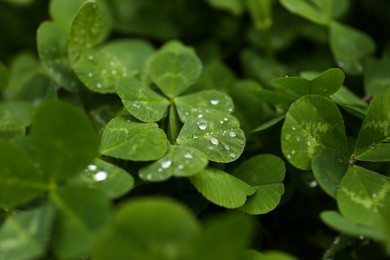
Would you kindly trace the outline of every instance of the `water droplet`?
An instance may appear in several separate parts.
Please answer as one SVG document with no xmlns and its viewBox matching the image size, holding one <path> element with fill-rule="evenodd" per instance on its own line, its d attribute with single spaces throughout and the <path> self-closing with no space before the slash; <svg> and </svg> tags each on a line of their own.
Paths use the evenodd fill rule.
<svg viewBox="0 0 390 260">
<path fill-rule="evenodd" d="M 291 155 L 294 155 L 296 152 L 297 151 L 293 150 L 291 151 Z"/>
<path fill-rule="evenodd" d="M 290 76 L 286 74 L 285 77 L 289 77 Z"/>
<path fill-rule="evenodd" d="M 291 129 L 294 131 L 296 130 L 296 127 L 294 126 L 293 125 Z"/>
<path fill-rule="evenodd" d="M 157 170 L 158 172 L 162 172 L 163 170 L 160 166 Z"/>
<path fill-rule="evenodd" d="M 184 154 L 184 157 L 188 159 L 192 159 L 193 157 L 193 155 L 191 153 L 187 152 Z"/>
<path fill-rule="evenodd" d="M 229 107 L 228 112 L 232 113 L 230 112 L 233 112 L 233 110 L 234 109 L 230 108 Z"/>
<path fill-rule="evenodd" d="M 116 70 L 112 70 L 112 74 L 115 75 L 117 74 L 117 71 Z"/>
<path fill-rule="evenodd" d="M 289 141 L 291 139 L 291 135 L 289 134 L 285 135 L 285 138 L 283 138 L 287 141 Z"/>
<path fill-rule="evenodd" d="M 153 179 L 153 175 L 149 173 L 149 174 L 146 175 L 146 179 L 148 180 L 152 180 Z"/>
<path fill-rule="evenodd" d="M 101 87 L 102 89 L 102 84 L 101 83 L 97 83 L 96 87 L 100 89 Z"/>
<path fill-rule="evenodd" d="M 193 113 L 198 111 L 198 109 L 196 108 L 191 108 L 191 112 L 193 112 Z"/>
<path fill-rule="evenodd" d="M 218 145 L 219 144 L 219 140 L 217 138 L 213 137 L 211 137 L 210 140 L 211 143 L 215 145 Z"/>
<path fill-rule="evenodd" d="M 291 155 L 289 154 L 288 153 L 286 157 L 289 159 L 291 158 Z"/>
<path fill-rule="evenodd" d="M 89 78 L 93 77 L 93 73 L 89 72 L 91 73 L 88 73 L 88 77 L 91 77 Z"/>
<path fill-rule="evenodd" d="M 165 160 L 161 162 L 161 167 L 164 169 L 166 169 L 170 167 L 172 163 L 172 161 L 170 160 Z"/>
<path fill-rule="evenodd" d="M 134 101 L 132 105 L 134 106 L 132 107 L 139 108 L 140 108 L 141 105 L 139 101 Z"/>
<path fill-rule="evenodd" d="M 313 188 L 317 186 L 318 185 L 317 181 L 313 180 L 309 182 L 309 187 Z"/>
<path fill-rule="evenodd" d="M 340 238 L 339 237 L 335 237 L 337 238 L 333 241 L 333 244 L 336 244 L 334 245 L 339 244 L 340 240 Z"/>
<path fill-rule="evenodd" d="M 94 180 L 98 182 L 103 181 L 107 179 L 108 175 L 106 171 L 98 171 L 93 177 Z"/>
<path fill-rule="evenodd" d="M 364 240 L 366 238 L 364 236 L 360 235 L 359 238 L 360 240 Z"/>
<path fill-rule="evenodd" d="M 372 197 L 377 197 L 377 195 L 378 194 L 374 193 L 373 192 Z"/>
<path fill-rule="evenodd" d="M 222 120 L 221 119 L 220 124 L 224 124 L 224 121 Z"/>
<path fill-rule="evenodd" d="M 196 135 L 191 136 L 195 139 L 197 139 L 199 137 Z"/>
<path fill-rule="evenodd" d="M 370 147 L 370 149 L 375 149 L 376 147 L 376 143 L 372 143 Z"/>
<path fill-rule="evenodd" d="M 177 168 L 180 170 L 184 168 L 184 165 L 183 164 L 179 164 Z"/>
<path fill-rule="evenodd" d="M 237 157 L 236 156 L 236 154 L 234 153 L 230 153 L 229 156 L 233 158 Z"/>
<path fill-rule="evenodd" d="M 212 105 L 217 105 L 219 102 L 219 100 L 217 99 L 211 99 L 210 102 Z"/>
<path fill-rule="evenodd" d="M 227 145 L 224 145 L 225 150 L 230 150 L 230 146 L 226 144 Z"/>
<path fill-rule="evenodd" d="M 203 116 L 204 115 L 200 114 L 199 113 L 198 118 L 202 118 Z"/>
<path fill-rule="evenodd" d="M 88 170 L 93 171 L 97 170 L 97 166 L 92 164 L 90 165 L 88 165 Z"/>
<path fill-rule="evenodd" d="M 206 124 L 202 123 L 198 125 L 199 129 L 201 130 L 205 130 L 206 128 Z"/>
<path fill-rule="evenodd" d="M 298 142 L 302 140 L 301 139 L 300 137 L 296 137 L 296 141 Z"/>
<path fill-rule="evenodd" d="M 228 121 L 228 118 L 226 117 L 222 120 L 227 121 Z"/>
<path fill-rule="evenodd" d="M 89 60 L 93 60 L 94 58 L 94 56 L 93 55 L 89 55 L 88 58 Z"/>
<path fill-rule="evenodd" d="M 237 132 L 231 131 L 229 133 L 230 138 L 231 137 L 236 137 L 237 134 L 235 133 Z"/>
</svg>

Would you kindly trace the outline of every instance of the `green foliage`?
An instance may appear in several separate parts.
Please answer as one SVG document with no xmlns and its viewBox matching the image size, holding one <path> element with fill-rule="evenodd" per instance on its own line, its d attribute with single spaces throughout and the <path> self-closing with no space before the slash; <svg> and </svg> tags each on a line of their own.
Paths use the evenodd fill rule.
<svg viewBox="0 0 390 260">
<path fill-rule="evenodd" d="M 390 155 L 389 34 L 387 29 L 389 2 L 379 6 L 367 1 L 333 0 L 208 0 L 204 1 L 172 0 L 138 0 L 11 1 L 0 2 L 0 24 L 4 25 L 0 52 L 0 259 L 217 259 L 238 260 L 261 259 L 353 259 L 385 259 L 390 254 Z"/>
</svg>

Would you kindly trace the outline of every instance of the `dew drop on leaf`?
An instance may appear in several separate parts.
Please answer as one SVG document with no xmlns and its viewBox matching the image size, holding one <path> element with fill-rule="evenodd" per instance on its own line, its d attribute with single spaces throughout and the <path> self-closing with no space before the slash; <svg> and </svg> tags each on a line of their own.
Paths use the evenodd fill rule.
<svg viewBox="0 0 390 260">
<path fill-rule="evenodd" d="M 200 130 L 205 130 L 206 128 L 206 124 L 202 123 L 200 124 L 198 125 L 200 126 L 198 126 Z"/>
<path fill-rule="evenodd" d="M 184 168 L 184 165 L 183 164 L 179 164 L 178 167 L 179 171 L 180 170 Z"/>
<path fill-rule="evenodd" d="M 229 156 L 233 158 L 237 157 L 236 156 L 236 154 L 234 153 L 230 153 Z"/>
<path fill-rule="evenodd" d="M 170 167 L 172 163 L 172 161 L 170 160 L 166 160 L 161 162 L 161 167 L 164 169 L 166 169 Z"/>
<path fill-rule="evenodd" d="M 89 55 L 88 58 L 89 60 L 93 60 L 94 58 L 94 56 L 93 55 Z"/>
<path fill-rule="evenodd" d="M 96 87 L 97 85 L 97 88 L 101 89 L 99 88 L 102 88 L 102 84 L 101 83 L 97 83 Z"/>
<path fill-rule="evenodd" d="M 188 159 L 192 159 L 193 157 L 194 156 L 190 153 L 188 152 L 184 154 L 184 157 Z"/>
<path fill-rule="evenodd" d="M 217 99 L 214 99 L 210 100 L 210 103 L 213 105 L 217 105 L 219 102 L 219 100 Z"/>
<path fill-rule="evenodd" d="M 103 181 L 107 179 L 108 175 L 106 171 L 98 171 L 93 177 L 94 180 L 98 182 Z"/>
<path fill-rule="evenodd" d="M 91 78 L 93 75 L 93 73 L 89 72 L 88 74 L 88 78 L 89 76 Z"/>
<path fill-rule="evenodd" d="M 226 144 L 227 145 L 224 145 L 225 150 L 230 150 L 230 146 Z"/>
<path fill-rule="evenodd" d="M 237 135 L 235 131 L 230 131 L 229 134 L 230 137 L 236 137 L 236 135 Z"/>
<path fill-rule="evenodd" d="M 88 164 L 88 168 L 87 166 L 88 170 L 92 171 L 96 171 L 97 170 L 97 166 L 96 165 L 90 164 L 89 166 Z"/>
<path fill-rule="evenodd" d="M 317 181 L 313 180 L 314 181 L 310 181 L 308 185 L 309 185 L 310 188 L 313 188 L 317 186 L 318 185 Z"/>
<path fill-rule="evenodd" d="M 200 114 L 199 113 L 198 118 L 202 118 L 203 116 L 204 115 Z"/>
<path fill-rule="evenodd" d="M 219 144 L 219 140 L 217 138 L 213 137 L 211 137 L 210 140 L 211 143 L 215 145 L 218 145 Z"/>
<path fill-rule="evenodd" d="M 139 108 L 140 108 L 141 105 L 139 101 L 134 101 L 132 105 L 134 106 L 132 107 Z"/>
</svg>

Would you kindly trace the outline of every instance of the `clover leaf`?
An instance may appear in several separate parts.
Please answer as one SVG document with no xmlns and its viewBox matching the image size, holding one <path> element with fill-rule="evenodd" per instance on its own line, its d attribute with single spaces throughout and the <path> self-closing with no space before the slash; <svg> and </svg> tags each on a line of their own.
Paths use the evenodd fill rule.
<svg viewBox="0 0 390 260">
<path fill-rule="evenodd" d="M 158 125 L 154 123 L 147 123 L 133 122 L 123 117 L 116 117 L 109 122 L 104 129 L 100 145 L 100 152 L 105 155 L 126 160 L 145 161 L 160 159 L 165 153 L 168 148 L 169 143 L 165 133 L 162 129 L 158 128 Z"/>
<path fill-rule="evenodd" d="M 153 90 L 144 83 L 134 78 L 120 78 L 117 82 L 116 90 L 124 105 L 131 115 L 144 122 L 157 122 L 165 116 L 169 103 L 167 99 L 153 91 Z"/>
<path fill-rule="evenodd" d="M 217 162 L 231 162 L 237 159 L 243 151 L 245 144 L 245 136 L 243 131 L 239 127 L 239 121 L 234 117 L 228 113 L 218 110 L 207 110 L 203 113 L 189 115 L 182 128 L 176 141 L 178 144 L 191 146 L 203 152 L 207 155 L 209 160 Z"/>
</svg>

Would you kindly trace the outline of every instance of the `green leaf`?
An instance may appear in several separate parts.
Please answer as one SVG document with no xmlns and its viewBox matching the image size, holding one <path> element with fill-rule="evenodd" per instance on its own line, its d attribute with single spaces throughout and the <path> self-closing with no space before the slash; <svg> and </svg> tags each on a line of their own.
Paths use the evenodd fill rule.
<svg viewBox="0 0 390 260">
<path fill-rule="evenodd" d="M 242 154 L 245 144 L 245 139 L 244 132 L 239 127 L 239 123 L 237 119 L 224 111 L 212 110 L 210 112 L 204 111 L 207 113 L 197 114 L 199 115 L 193 114 L 188 117 L 177 139 L 177 143 L 183 145 L 189 145 L 205 153 L 211 161 L 220 162 L 230 162 L 235 160 Z"/>
<path fill-rule="evenodd" d="M 51 207 L 46 206 L 29 211 L 21 212 L 10 216 L 1 227 L 0 232 L 0 255 L 2 259 L 39 259 L 45 251 L 49 234 L 52 224 L 54 213 Z"/>
<path fill-rule="evenodd" d="M 207 168 L 199 172 L 195 175 L 190 177 L 190 181 L 203 196 L 210 201 L 215 204 L 224 207 L 234 209 L 243 206 L 248 196 L 253 195 L 257 190 L 236 177 L 227 173 L 223 171 L 211 168 Z"/>
<path fill-rule="evenodd" d="M 57 99 L 57 95 L 55 83 L 46 75 L 40 73 L 37 74 L 27 82 L 23 86 L 18 95 L 17 95 L 19 99 L 31 102 L 34 106 L 38 106 L 41 103 L 45 101 L 53 100 Z"/>
<path fill-rule="evenodd" d="M 274 83 L 290 91 L 299 96 L 310 94 L 315 94 L 323 96 L 328 96 L 333 94 L 337 92 L 340 88 L 344 80 L 344 74 L 341 69 L 336 68 L 332 68 L 323 72 L 310 80 L 300 77 L 283 77 L 273 80 L 273 84 Z"/>
<path fill-rule="evenodd" d="M 23 52 L 15 56 L 14 56 L 9 66 L 8 85 L 2 86 L 7 88 L 4 89 L 4 96 L 8 99 L 12 99 L 17 97 L 21 90 L 34 76 L 43 71 L 43 69 L 40 62 L 37 58 L 35 54 L 28 52 Z"/>
<path fill-rule="evenodd" d="M 189 50 L 177 50 L 173 51 L 172 48 L 165 48 L 153 56 L 148 65 L 148 72 L 153 81 L 161 90 L 165 95 L 171 98 L 179 95 L 189 87 L 194 84 L 200 75 L 202 68 L 201 62 L 194 52 Z"/>
<path fill-rule="evenodd" d="M 73 20 L 79 11 L 81 6 L 87 2 L 86 0 L 75 0 L 69 1 L 55 0 L 51 0 L 49 8 L 50 15 L 55 22 L 57 24 L 63 29 L 67 32 L 70 32 Z M 107 4 L 104 0 L 90 0 L 89 3 L 95 3 L 99 6 L 99 11 L 101 14 L 103 34 L 106 35 L 109 31 L 112 23 L 111 11 Z"/>
<path fill-rule="evenodd" d="M 138 119 L 144 122 L 156 122 L 162 119 L 166 114 L 169 103 L 167 99 L 153 91 L 151 88 L 144 83 L 134 78 L 120 78 L 117 82 L 116 90 L 124 105 L 127 110 L 132 115 Z"/>
<path fill-rule="evenodd" d="M 123 117 L 118 117 L 111 120 L 104 129 L 102 136 L 100 147 L 100 152 L 105 155 L 125 160 L 144 161 L 156 160 L 162 157 L 168 149 L 169 142 L 164 131 L 158 127 L 158 125 L 154 123 L 146 123 L 132 122 Z"/>
<path fill-rule="evenodd" d="M 241 207 L 239 209 L 244 212 L 250 214 L 264 214 L 274 209 L 279 204 L 281 197 L 284 192 L 284 187 L 282 182 L 284 178 L 286 169 L 283 161 L 279 157 L 268 154 L 261 154 L 253 157 L 243 163 L 234 171 L 234 175 L 256 189 L 256 193 L 247 199 L 246 203 Z"/>
<path fill-rule="evenodd" d="M 320 7 L 311 1 L 303 0 L 280 0 L 281 4 L 288 10 L 293 13 L 301 16 L 315 23 L 323 25 L 327 25 L 329 22 L 331 18 L 328 16 L 326 14 Z"/>
<path fill-rule="evenodd" d="M 281 115 L 271 119 L 270 120 L 265 122 L 259 126 L 257 127 L 252 131 L 253 133 L 262 131 L 267 129 L 273 126 L 281 121 L 285 118 L 285 115 Z"/>
<path fill-rule="evenodd" d="M 33 163 L 26 153 L 14 144 L 0 139 L 0 157 L 2 162 L 0 164 L 0 208 L 14 207 L 29 201 L 39 195 L 47 189 L 44 178 L 36 169 Z"/>
<path fill-rule="evenodd" d="M 173 260 L 188 259 L 194 239 L 200 232 L 200 228 L 196 219 L 189 210 L 177 202 L 166 198 L 152 197 L 135 199 L 124 204 L 116 214 L 113 222 L 104 233 L 100 236 L 95 244 L 93 252 L 93 259 L 99 260 L 108 259 L 138 259 L 151 260 L 155 259 L 168 260 Z"/>
<path fill-rule="evenodd" d="M 5 65 L 0 61 L 0 90 L 2 90 L 8 85 L 9 77 L 9 72 Z"/>
<path fill-rule="evenodd" d="M 387 177 L 361 167 L 354 165 L 356 166 L 351 167 L 341 181 L 339 189 L 337 193 L 337 202 L 341 213 L 346 219 L 356 223 L 377 227 L 381 227 L 384 220 L 383 211 L 390 206 L 390 179 Z"/>
<path fill-rule="evenodd" d="M 314 155 L 311 166 L 315 178 L 319 185 L 326 193 L 335 198 L 340 183 L 342 178 L 347 171 L 349 166 L 349 155 L 333 148 L 328 147 L 322 150 L 321 150 Z"/>
<path fill-rule="evenodd" d="M 85 50 L 90 49 L 94 47 L 104 39 L 103 21 L 100 13 L 98 4 L 94 1 L 86 1 L 80 8 L 73 20 L 72 24 L 69 38 L 68 43 L 68 52 L 69 56 L 70 64 L 74 64 L 80 56 Z"/>
<path fill-rule="evenodd" d="M 390 77 L 388 73 L 390 69 L 390 60 L 386 59 L 381 60 L 377 60 L 372 58 L 365 61 L 364 82 L 364 87 L 366 95 L 376 96 L 377 95 L 385 94 L 390 92 Z"/>
<path fill-rule="evenodd" d="M 337 68 L 332 68 L 323 72 L 310 81 L 310 90 L 312 94 L 316 94 L 324 96 L 328 96 L 333 94 L 337 92 L 341 87 L 344 81 L 345 76 L 342 70 L 341 70 Z"/>
<path fill-rule="evenodd" d="M 57 24 L 52 22 L 46 21 L 41 24 L 38 29 L 37 34 L 37 45 L 39 57 L 43 65 L 53 80 L 60 86 L 70 91 L 75 91 L 77 87 L 77 82 L 70 68 L 69 61 L 68 62 L 67 44 L 68 34 Z"/>
<path fill-rule="evenodd" d="M 215 8 L 228 11 L 233 14 L 233 15 L 238 16 L 242 15 L 244 8 L 242 2 L 239 0 L 207 0 L 208 3 Z"/>
<path fill-rule="evenodd" d="M 330 43 L 332 52 L 337 63 L 346 73 L 350 74 L 355 75 L 359 74 L 363 72 L 363 68 L 362 63 L 364 58 L 371 54 L 375 51 L 375 44 L 369 36 L 362 32 L 350 27 L 341 24 L 337 22 L 332 22 L 330 26 Z"/>
<path fill-rule="evenodd" d="M 79 177 L 72 181 L 76 183 L 82 183 L 89 187 L 99 190 L 103 193 L 107 195 L 110 199 L 114 199 L 122 196 L 128 192 L 134 185 L 134 180 L 132 176 L 127 172 L 123 169 L 119 167 L 107 162 L 100 159 L 96 159 L 93 163 L 88 165 L 88 166 L 82 173 Z"/>
<path fill-rule="evenodd" d="M 98 152 L 99 139 L 91 121 L 85 113 L 78 108 L 72 105 L 62 102 L 54 101 L 43 104 L 39 107 L 34 115 L 31 130 L 31 136 L 35 154 L 40 167 L 48 178 L 56 180 L 65 180 L 85 169 L 90 162 L 97 156 Z"/>
<path fill-rule="evenodd" d="M 104 194 L 97 190 L 81 186 L 73 186 L 69 185 L 55 190 L 51 193 L 51 201 L 58 210 L 58 215 L 56 219 L 52 236 L 53 244 L 56 254 L 62 258 L 76 257 L 82 254 L 88 253 L 91 243 L 94 239 L 99 228 L 105 224 L 109 216 L 109 206 L 107 198 Z"/>
<path fill-rule="evenodd" d="M 340 105 L 349 112 L 354 115 L 362 119 L 364 119 L 366 114 L 367 114 L 368 105 L 361 99 L 357 96 L 352 91 L 345 87 L 341 87 L 336 93 L 329 97 L 333 100 L 338 104 Z"/>
<path fill-rule="evenodd" d="M 311 84 L 310 80 L 300 77 L 281 77 L 273 80 L 273 83 L 277 85 L 287 89 L 295 94 L 299 97 L 305 95 L 310 94 L 310 84 Z"/>
<path fill-rule="evenodd" d="M 282 128 L 282 150 L 289 162 L 297 168 L 306 170 L 311 168 L 311 161 L 316 152 L 327 147 L 331 147 L 341 151 L 346 151 L 347 143 L 345 131 L 342 117 L 336 105 L 328 99 L 320 96 L 312 95 L 302 97 L 292 104 L 287 113 L 284 124 Z"/>
<path fill-rule="evenodd" d="M 207 156 L 200 151 L 190 146 L 171 146 L 167 153 L 164 157 L 150 165 L 141 169 L 139 173 L 140 178 L 147 181 L 162 181 L 167 179 L 172 176 L 179 177 L 186 177 L 191 176 L 195 174 L 200 171 L 207 166 L 208 162 Z"/>
<path fill-rule="evenodd" d="M 33 112 L 34 112 L 32 103 L 21 101 L 5 101 L 0 104 L 0 137 L 6 138 L 10 138 L 21 135 L 24 135 L 26 127 L 29 126 L 31 121 Z"/>
<path fill-rule="evenodd" d="M 174 143 L 178 136 L 182 126 L 182 124 L 179 119 L 179 117 L 176 110 L 175 104 L 172 104 L 169 108 L 169 116 L 168 133 L 168 138 L 170 142 L 170 143 Z"/>
<path fill-rule="evenodd" d="M 320 214 L 321 220 L 327 225 L 332 228 L 342 233 L 347 234 L 353 236 L 362 236 L 371 238 L 377 240 L 384 240 L 384 234 L 382 229 L 368 225 L 355 223 L 345 218 L 335 211 L 325 211 Z"/>
<path fill-rule="evenodd" d="M 210 110 L 213 109 L 224 111 L 230 113 L 234 110 L 234 105 L 232 99 L 226 93 L 215 90 L 205 90 L 195 93 L 184 96 L 178 97 L 174 99 L 178 114 L 182 122 L 185 122 L 188 116 L 192 114 L 197 114 L 197 115 Z"/>
<path fill-rule="evenodd" d="M 254 223 L 250 217 L 251 216 L 235 213 L 222 214 L 206 222 L 203 234 L 199 236 L 194 246 L 195 247 L 193 257 L 189 259 L 196 260 L 200 259 L 205 260 L 214 260 L 216 259 L 233 260 L 241 259 L 239 257 L 244 249 L 250 247 L 250 242 L 254 228 Z"/>
<path fill-rule="evenodd" d="M 368 161 L 389 161 L 390 159 L 390 95 L 375 96 L 373 100 L 372 100 L 366 117 L 360 130 L 354 153 L 356 158 L 359 160 Z"/>
<path fill-rule="evenodd" d="M 116 93 L 116 81 L 122 77 L 132 77 L 140 73 L 147 59 L 151 56 L 154 51 L 153 45 L 143 40 L 132 39 L 134 40 L 116 40 L 109 43 L 96 50 L 91 50 L 85 51 L 74 65 L 74 70 L 76 74 L 85 85 L 89 89 L 94 92 L 101 93 Z"/>
</svg>

